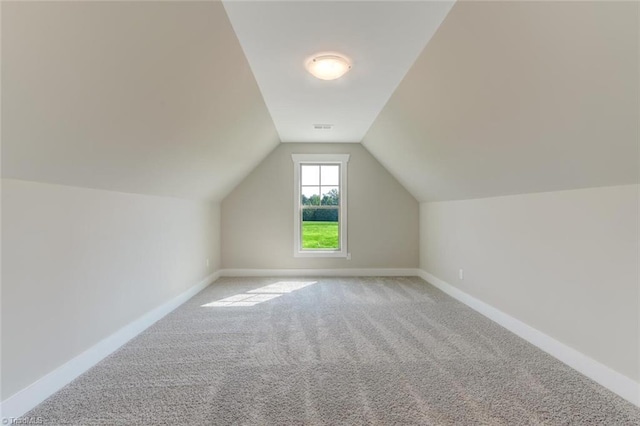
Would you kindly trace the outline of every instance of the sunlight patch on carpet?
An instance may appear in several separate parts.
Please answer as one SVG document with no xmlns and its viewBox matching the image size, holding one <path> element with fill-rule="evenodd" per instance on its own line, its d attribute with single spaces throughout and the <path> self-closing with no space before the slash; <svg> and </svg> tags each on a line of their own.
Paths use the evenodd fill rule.
<svg viewBox="0 0 640 426">
<path fill-rule="evenodd" d="M 260 303 L 277 298 L 281 296 L 317 283 L 317 281 L 281 281 L 256 289 L 252 290 L 208 303 L 200 306 L 203 307 L 242 307 L 253 306 Z"/>
</svg>

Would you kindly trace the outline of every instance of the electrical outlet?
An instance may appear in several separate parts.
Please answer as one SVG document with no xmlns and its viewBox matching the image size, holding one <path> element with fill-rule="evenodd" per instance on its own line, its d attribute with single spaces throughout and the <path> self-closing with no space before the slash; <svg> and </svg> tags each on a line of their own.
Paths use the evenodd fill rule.
<svg viewBox="0 0 640 426">
<path fill-rule="evenodd" d="M 208 269 L 210 265 L 210 260 L 208 259 L 206 259 L 206 265 Z"/>
<path fill-rule="evenodd" d="M 464 280 L 464 271 L 461 267 L 459 270 L 459 278 L 460 280 Z"/>
</svg>

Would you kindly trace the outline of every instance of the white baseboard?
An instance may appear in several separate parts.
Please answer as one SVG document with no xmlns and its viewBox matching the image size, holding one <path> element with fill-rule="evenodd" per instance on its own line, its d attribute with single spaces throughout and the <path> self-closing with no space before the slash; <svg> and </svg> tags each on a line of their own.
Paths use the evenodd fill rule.
<svg viewBox="0 0 640 426">
<path fill-rule="evenodd" d="M 419 268 L 418 275 L 429 283 L 524 339 L 591 379 L 634 404 L 640 407 L 640 384 L 626 376 L 589 357 L 490 305 L 477 299 L 461 290 Z"/>
<path fill-rule="evenodd" d="M 195 295 L 220 277 L 219 271 L 210 275 L 194 286 L 130 323 L 40 379 L 3 401 L 0 408 L 0 419 L 8 419 L 20 417 L 99 362 L 146 329 Z"/>
<path fill-rule="evenodd" d="M 269 277 L 292 276 L 386 276 L 418 276 L 418 269 L 412 268 L 342 268 L 340 269 L 224 269 L 220 271 L 220 276 L 229 277 Z"/>
</svg>

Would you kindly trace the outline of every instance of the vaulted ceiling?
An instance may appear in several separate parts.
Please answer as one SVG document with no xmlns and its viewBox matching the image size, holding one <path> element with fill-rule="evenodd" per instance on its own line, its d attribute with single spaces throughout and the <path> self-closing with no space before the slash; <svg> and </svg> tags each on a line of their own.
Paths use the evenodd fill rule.
<svg viewBox="0 0 640 426">
<path fill-rule="evenodd" d="M 404 79 L 365 137 L 363 144 L 420 201 L 461 199 L 634 183 L 638 182 L 639 156 L 639 19 L 638 2 L 458 2 Z"/>
<path fill-rule="evenodd" d="M 271 1 L 261 2 L 225 1 L 225 7 L 250 64 L 280 136 L 283 142 L 361 142 L 363 137 L 397 86 L 435 32 L 453 5 L 452 1 L 367 1 L 363 2 L 343 1 L 322 2 L 314 1 Z M 348 57 L 353 65 L 352 70 L 339 80 L 325 81 L 314 78 L 304 68 L 305 60 L 317 53 L 335 51 Z M 331 129 L 314 129 L 314 124 L 329 124 Z"/>
<path fill-rule="evenodd" d="M 281 141 L 360 141 L 419 201 L 458 199 L 638 182 L 638 75 L 638 2 L 466 2 L 449 3 L 373 2 L 258 2 L 2 2 L 2 177 L 165 196 L 220 200 Z M 307 55 L 326 50 L 341 50 L 355 61 L 353 69 L 341 81 L 317 82 L 302 67 Z M 334 123 L 333 133 L 317 135 L 312 124 Z"/>
<path fill-rule="evenodd" d="M 6 177 L 143 194 L 219 200 L 241 181 L 280 141 L 252 73 L 221 3 L 213 2 L 2 2 L 2 175 Z"/>
</svg>

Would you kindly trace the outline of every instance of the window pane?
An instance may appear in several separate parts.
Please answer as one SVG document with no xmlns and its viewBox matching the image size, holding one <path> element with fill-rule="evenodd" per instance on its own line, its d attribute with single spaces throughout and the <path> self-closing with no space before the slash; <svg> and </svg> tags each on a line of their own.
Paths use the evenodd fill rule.
<svg viewBox="0 0 640 426">
<path fill-rule="evenodd" d="M 321 204 L 326 205 L 339 206 L 339 187 L 327 187 L 323 186 L 321 189 Z"/>
<path fill-rule="evenodd" d="M 316 165 L 301 165 L 301 185 L 320 185 L 320 166 Z"/>
<path fill-rule="evenodd" d="M 329 209 L 304 208 L 302 212 L 302 226 L 301 233 L 303 249 L 322 249 L 339 250 L 339 209 Z"/>
<path fill-rule="evenodd" d="M 339 172 L 340 166 L 336 165 L 323 165 L 321 172 L 321 185 L 326 186 L 339 186 Z"/>
<path fill-rule="evenodd" d="M 316 187 L 301 187 L 301 203 L 303 206 L 308 205 L 320 205 L 321 198 L 320 195 L 320 187 L 314 186 Z"/>
</svg>

